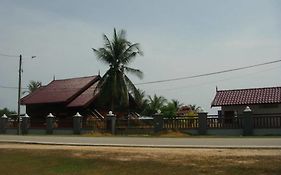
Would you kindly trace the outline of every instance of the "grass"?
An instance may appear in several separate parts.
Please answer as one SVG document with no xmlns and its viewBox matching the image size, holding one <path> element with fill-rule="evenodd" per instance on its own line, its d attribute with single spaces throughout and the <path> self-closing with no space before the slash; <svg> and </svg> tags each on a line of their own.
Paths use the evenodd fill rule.
<svg viewBox="0 0 281 175">
<path fill-rule="evenodd" d="M 103 151 L 103 148 L 88 150 L 80 150 L 79 148 L 75 150 L 59 150 L 53 149 L 41 150 L 35 149 L 31 150 L 23 149 L 1 149 L 0 151 L 0 170 L 1 174 L 18 175 L 18 174 L 31 175 L 35 174 L 46 175 L 83 175 L 125 175 L 129 174 L 140 175 L 148 174 L 157 175 L 170 174 L 168 175 L 179 174 L 202 174 L 219 175 L 223 174 L 234 175 L 241 175 L 252 174 L 259 175 L 266 174 L 277 175 L 281 174 L 281 155 L 258 155 L 252 154 L 235 156 L 234 154 L 230 155 L 223 154 L 206 156 L 204 152 L 201 155 L 199 149 L 197 157 L 196 154 L 184 154 L 189 150 L 182 149 L 182 155 L 180 151 L 177 154 L 165 152 L 166 150 L 159 151 L 155 149 L 151 149 L 147 153 L 146 149 L 131 151 L 124 147 L 120 152 L 114 147 L 115 151 Z"/>
</svg>

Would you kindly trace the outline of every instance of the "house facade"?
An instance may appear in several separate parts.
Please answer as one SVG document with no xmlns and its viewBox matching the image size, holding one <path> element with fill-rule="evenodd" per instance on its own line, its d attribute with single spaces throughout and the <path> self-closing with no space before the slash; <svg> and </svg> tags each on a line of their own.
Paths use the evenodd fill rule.
<svg viewBox="0 0 281 175">
<path fill-rule="evenodd" d="M 246 89 L 224 90 L 217 90 L 213 101 L 211 105 L 213 107 L 221 107 L 221 112 L 220 110 L 221 115 L 227 117 L 231 117 L 236 116 L 242 114 L 245 109 L 248 105 L 254 114 L 281 114 L 281 87 L 267 87 L 265 88 L 256 88 Z"/>
</svg>

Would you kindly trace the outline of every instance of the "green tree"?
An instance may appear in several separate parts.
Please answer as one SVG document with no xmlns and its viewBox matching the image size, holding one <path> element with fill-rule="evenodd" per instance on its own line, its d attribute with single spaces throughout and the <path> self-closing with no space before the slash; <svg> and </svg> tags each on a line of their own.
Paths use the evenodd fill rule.
<svg viewBox="0 0 281 175">
<path fill-rule="evenodd" d="M 129 106 L 129 98 L 130 94 L 134 97 L 139 95 L 137 89 L 125 73 L 130 73 L 135 75 L 140 78 L 143 78 L 143 73 L 139 70 L 127 66 L 135 59 L 137 55 L 142 55 L 142 52 L 139 47 L 139 43 L 133 43 L 129 42 L 126 38 L 126 33 L 123 29 L 117 33 L 115 28 L 112 41 L 105 35 L 103 35 L 104 43 L 104 48 L 93 49 L 93 50 L 99 60 L 109 65 L 109 69 L 107 71 L 103 76 L 99 82 L 98 87 L 101 99 L 103 99 L 99 102 L 103 105 L 109 105 L 111 110 L 114 111 L 116 108 L 123 109 Z"/>
<path fill-rule="evenodd" d="M 38 81 L 31 80 L 28 85 L 28 87 L 27 85 L 28 90 L 23 92 L 23 95 L 25 93 L 29 93 L 29 94 L 33 92 L 42 86 L 42 82 Z"/>
<path fill-rule="evenodd" d="M 162 109 L 165 105 L 167 101 L 163 96 L 157 96 L 155 93 L 153 97 L 149 96 L 148 97 L 148 104 L 145 110 L 145 115 L 149 115 L 150 116 L 156 113 L 157 113 L 157 111 Z"/>
<path fill-rule="evenodd" d="M 166 104 L 168 105 L 163 106 L 161 110 L 162 112 L 164 117 L 175 117 L 179 108 L 184 104 L 181 103 L 177 100 L 174 99 L 172 100 L 171 101 Z"/>
<path fill-rule="evenodd" d="M 146 107 L 147 109 L 148 103 L 148 99 L 146 98 L 145 91 L 138 89 L 139 93 L 138 91 L 138 94 L 136 94 L 135 99 L 135 101 L 137 105 L 137 112 L 141 114 L 144 114 Z"/>
</svg>

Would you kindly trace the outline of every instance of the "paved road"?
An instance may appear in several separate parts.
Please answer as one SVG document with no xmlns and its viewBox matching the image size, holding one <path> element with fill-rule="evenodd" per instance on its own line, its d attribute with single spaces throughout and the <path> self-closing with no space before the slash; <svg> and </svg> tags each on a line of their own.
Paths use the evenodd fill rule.
<svg viewBox="0 0 281 175">
<path fill-rule="evenodd" d="M 47 144 L 57 144 L 70 145 L 105 146 L 120 146 L 143 147 L 167 147 L 190 148 L 276 148 L 281 149 L 281 138 L 246 138 L 197 138 L 157 138 L 151 137 L 147 138 L 141 137 L 92 137 L 70 136 L 28 136 L 6 135 L 0 135 L 0 142 L 19 143 Z"/>
</svg>

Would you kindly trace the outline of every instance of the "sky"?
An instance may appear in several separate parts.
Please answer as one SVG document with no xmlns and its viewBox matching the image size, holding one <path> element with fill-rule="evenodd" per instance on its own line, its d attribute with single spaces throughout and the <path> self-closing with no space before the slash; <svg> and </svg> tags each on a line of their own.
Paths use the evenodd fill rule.
<svg viewBox="0 0 281 175">
<path fill-rule="evenodd" d="M 130 66 L 142 70 L 145 78 L 130 77 L 135 84 L 159 80 L 189 76 L 213 72 L 278 60 L 281 60 L 281 1 L 277 0 L 143 0 L 120 0 L 116 1 L 110 0 L 58 0 L 54 1 L 36 0 L 0 0 L 0 54 L 23 55 L 23 70 L 22 85 L 26 88 L 30 80 L 41 81 L 44 85 L 50 83 L 54 78 L 59 79 L 96 75 L 100 71 L 102 76 L 109 67 L 102 62 L 98 61 L 91 48 L 98 48 L 103 47 L 102 35 L 106 34 L 111 39 L 114 27 L 118 30 L 123 29 L 127 31 L 127 39 L 134 43 L 140 43 L 144 56 L 137 57 Z M 217 109 L 211 108 L 211 103 L 215 95 L 217 85 L 218 90 L 262 87 L 281 86 L 281 63 L 280 63 L 212 76 L 155 84 L 137 85 L 137 87 L 145 91 L 147 95 L 161 95 L 170 100 L 176 99 L 185 104 L 196 104 L 210 113 L 215 113 Z M 17 87 L 18 81 L 18 57 L 6 57 L 0 55 L 0 108 L 17 109 L 17 88 L 2 88 L 4 87 Z M 35 55 L 35 59 L 30 58 Z"/>
</svg>

